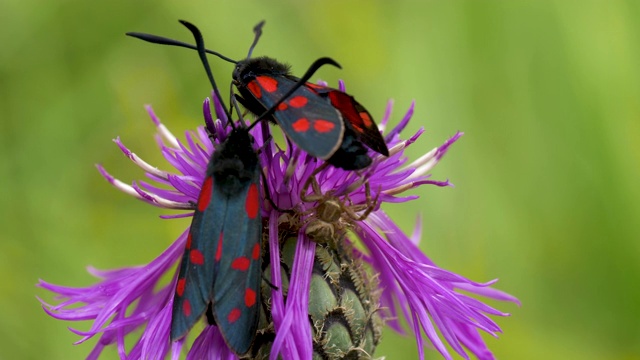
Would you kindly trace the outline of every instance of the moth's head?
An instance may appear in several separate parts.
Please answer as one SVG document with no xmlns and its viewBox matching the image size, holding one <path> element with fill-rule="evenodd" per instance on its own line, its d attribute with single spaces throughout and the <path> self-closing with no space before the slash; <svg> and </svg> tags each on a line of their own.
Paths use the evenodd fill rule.
<svg viewBox="0 0 640 360">
<path fill-rule="evenodd" d="M 243 60 L 238 62 L 233 72 L 233 81 L 236 86 L 245 86 L 256 77 L 261 75 L 282 76 L 286 76 L 290 75 L 290 66 L 279 62 L 273 58 L 265 57 L 257 57 Z"/>
</svg>

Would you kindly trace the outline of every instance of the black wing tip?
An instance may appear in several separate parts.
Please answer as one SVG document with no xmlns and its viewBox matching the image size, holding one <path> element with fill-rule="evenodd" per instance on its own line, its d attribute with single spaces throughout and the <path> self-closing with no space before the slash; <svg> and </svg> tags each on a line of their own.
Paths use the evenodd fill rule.
<svg viewBox="0 0 640 360">
<path fill-rule="evenodd" d="M 388 148 L 384 142 L 383 143 L 376 146 L 373 150 L 386 157 L 390 156 L 389 155 L 389 151 Z"/>
<path fill-rule="evenodd" d="M 170 342 L 174 342 L 179 340 L 183 338 L 188 333 L 188 329 L 182 329 L 181 327 L 177 327 L 171 326 L 170 333 Z"/>
</svg>

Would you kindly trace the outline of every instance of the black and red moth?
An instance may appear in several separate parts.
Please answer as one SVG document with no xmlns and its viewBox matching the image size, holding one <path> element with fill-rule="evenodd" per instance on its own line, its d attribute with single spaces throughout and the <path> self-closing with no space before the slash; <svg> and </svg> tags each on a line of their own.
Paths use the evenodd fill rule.
<svg viewBox="0 0 640 360">
<path fill-rule="evenodd" d="M 260 212 L 261 193 L 260 188 L 260 169 L 258 155 L 253 148 L 253 140 L 246 128 L 235 128 L 213 153 L 197 203 L 181 264 L 174 298 L 170 337 L 172 341 L 184 336 L 208 309 L 228 346 L 237 354 L 244 354 L 249 350 L 256 333 L 260 307 L 261 257 L 261 238 L 262 224 Z"/>
<path fill-rule="evenodd" d="M 336 89 L 307 82 L 290 93 L 293 87 L 302 80 L 292 75 L 288 66 L 268 57 L 250 58 L 251 50 L 247 59 L 236 61 L 210 50 L 206 51 L 236 65 L 232 75 L 234 83 L 240 94 L 236 99 L 260 119 L 266 117 L 281 126 L 287 137 L 308 154 L 326 161 L 335 166 L 348 170 L 358 170 L 366 167 L 372 162 L 364 145 L 385 156 L 389 155 L 386 144 L 369 112 L 350 95 Z M 196 49 L 193 45 L 149 34 L 135 33 L 126 34 L 150 42 Z M 251 49 L 255 46 L 261 34 L 264 21 L 254 27 L 255 37 Z M 340 66 L 332 60 L 333 65 Z"/>
<path fill-rule="evenodd" d="M 326 160 L 332 165 L 348 170 L 365 169 L 371 162 L 363 143 L 373 150 L 388 157 L 388 149 L 377 127 L 368 111 L 351 96 L 336 89 L 307 82 L 276 107 L 272 116 L 275 122 L 279 124 L 287 136 L 301 148 L 311 155 Z M 272 58 L 259 57 L 246 59 L 237 63 L 233 75 L 234 83 L 240 93 L 238 100 L 252 113 L 260 115 L 277 103 L 300 79 L 291 75 L 289 67 Z"/>
<path fill-rule="evenodd" d="M 229 121 L 233 128 L 227 138 L 213 152 L 197 202 L 195 211 L 180 265 L 173 303 L 170 337 L 172 342 L 183 337 L 206 312 L 209 323 L 216 325 L 229 348 L 239 356 L 248 352 L 255 337 L 260 311 L 261 255 L 262 233 L 260 176 L 261 170 L 258 154 L 254 148 L 254 141 L 247 126 L 235 126 Z M 198 29 L 188 22 L 182 22 L 194 35 L 203 64 L 214 90 L 218 92 L 204 52 L 204 41 Z"/>
</svg>

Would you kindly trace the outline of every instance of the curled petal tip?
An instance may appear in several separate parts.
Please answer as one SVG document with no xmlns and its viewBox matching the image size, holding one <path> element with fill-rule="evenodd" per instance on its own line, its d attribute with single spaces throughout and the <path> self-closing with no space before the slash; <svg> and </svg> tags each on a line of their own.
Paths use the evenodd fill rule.
<svg viewBox="0 0 640 360">
<path fill-rule="evenodd" d="M 115 180 L 115 178 L 107 172 L 105 168 L 100 164 L 95 164 L 95 165 L 99 172 L 108 182 L 113 184 Z"/>
<path fill-rule="evenodd" d="M 457 141 L 464 133 L 459 131 L 456 134 L 449 139 L 442 145 L 438 148 L 436 158 L 439 161 L 446 153 L 451 145 Z"/>
<path fill-rule="evenodd" d="M 123 144 L 120 138 L 121 137 L 118 137 L 112 141 L 115 143 L 125 155 L 126 156 L 132 160 L 134 160 L 134 156 L 132 152 Z"/>
<path fill-rule="evenodd" d="M 160 126 L 161 125 L 161 121 L 160 120 L 155 113 L 151 105 L 145 105 L 145 108 L 148 114 L 153 122 L 156 126 Z"/>
</svg>

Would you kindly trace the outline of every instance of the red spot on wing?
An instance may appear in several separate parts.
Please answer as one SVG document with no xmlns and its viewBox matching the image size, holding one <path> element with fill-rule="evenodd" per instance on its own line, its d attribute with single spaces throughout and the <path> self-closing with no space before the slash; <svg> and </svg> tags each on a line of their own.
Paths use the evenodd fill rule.
<svg viewBox="0 0 640 360">
<path fill-rule="evenodd" d="M 187 317 L 189 317 L 191 314 L 191 307 L 190 303 L 188 299 L 185 299 L 183 303 L 183 314 Z"/>
<path fill-rule="evenodd" d="M 310 83 L 308 82 L 304 85 L 312 89 L 320 90 L 322 89 L 326 89 L 326 87 L 321 85 Z"/>
<path fill-rule="evenodd" d="M 304 96 L 299 95 L 294 97 L 290 100 L 288 101 L 289 105 L 295 108 L 300 108 L 306 105 L 308 101 L 308 99 Z"/>
<path fill-rule="evenodd" d="M 309 129 L 310 125 L 310 123 L 308 119 L 304 118 L 301 118 L 297 120 L 292 124 L 294 131 L 299 132 L 305 132 Z"/>
<path fill-rule="evenodd" d="M 266 91 L 270 93 L 271 93 L 277 90 L 278 83 L 277 80 L 272 77 L 266 76 L 257 76 L 256 79 L 262 88 Z"/>
<path fill-rule="evenodd" d="M 347 111 L 355 115 L 355 107 L 353 98 L 349 95 L 340 91 L 333 90 L 328 93 L 329 98 L 333 106 L 343 112 Z"/>
<path fill-rule="evenodd" d="M 315 120 L 313 125 L 315 130 L 321 133 L 326 133 L 331 131 L 335 128 L 335 124 L 327 120 L 320 119 L 316 119 L 318 120 Z"/>
<path fill-rule="evenodd" d="M 220 261 L 222 254 L 223 236 L 223 232 L 221 232 L 219 238 L 215 256 L 215 261 Z"/>
<path fill-rule="evenodd" d="M 261 248 L 260 243 L 256 243 L 253 248 L 252 253 L 252 259 L 254 260 L 258 260 L 260 256 L 260 252 Z"/>
<path fill-rule="evenodd" d="M 235 259 L 234 259 L 231 265 L 232 269 L 241 271 L 245 271 L 249 268 L 250 262 L 250 260 L 246 257 L 239 257 Z"/>
<path fill-rule="evenodd" d="M 252 81 L 247 84 L 248 91 L 249 90 L 254 96 L 254 97 L 259 99 L 262 96 L 260 86 L 254 81 Z"/>
<path fill-rule="evenodd" d="M 227 318 L 228 322 L 231 323 L 235 322 L 236 321 L 240 318 L 241 314 L 241 313 L 240 309 L 236 308 L 232 309 Z"/>
<path fill-rule="evenodd" d="M 285 103 L 284 102 L 280 103 L 277 107 L 277 110 L 282 111 L 287 109 L 288 107 L 289 106 Z"/>
<path fill-rule="evenodd" d="M 255 219 L 258 214 L 259 210 L 259 199 L 258 190 L 256 184 L 252 183 L 249 188 L 248 191 L 245 203 L 245 209 L 247 216 L 251 219 Z"/>
<path fill-rule="evenodd" d="M 335 90 L 328 93 L 331 103 L 342 115 L 358 132 L 362 133 L 363 126 L 369 128 L 374 124 L 371 118 L 364 108 L 360 105 L 349 95 L 339 91 Z"/>
<path fill-rule="evenodd" d="M 196 265 L 202 265 L 204 262 L 204 257 L 202 253 L 198 250 L 196 249 L 194 249 L 190 251 L 190 262 Z"/>
<path fill-rule="evenodd" d="M 372 120 L 370 116 L 367 112 L 363 111 L 358 113 L 363 122 L 365 126 L 365 127 L 369 128 L 373 126 L 374 125 Z"/>
<path fill-rule="evenodd" d="M 248 307 L 255 305 L 256 301 L 256 293 L 253 289 L 249 288 L 246 288 L 245 293 L 245 305 Z"/>
<path fill-rule="evenodd" d="M 186 248 L 188 251 L 191 247 L 192 241 L 192 236 L 190 232 L 188 235 L 188 236 L 186 244 Z"/>
<path fill-rule="evenodd" d="M 176 294 L 181 297 L 183 295 L 185 287 L 186 282 L 186 278 L 182 278 L 178 280 L 176 288 Z"/>
<path fill-rule="evenodd" d="M 208 206 L 210 202 L 212 193 L 213 181 L 213 177 L 206 178 L 201 190 L 197 204 L 197 208 L 200 212 L 204 212 Z"/>
</svg>

